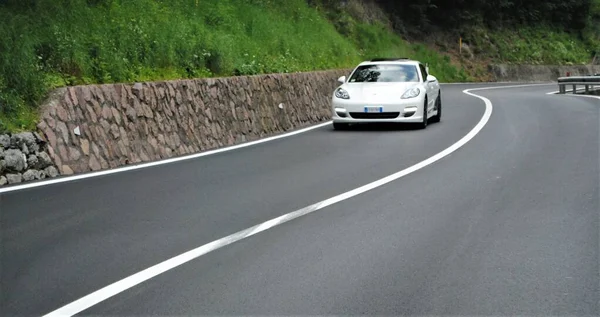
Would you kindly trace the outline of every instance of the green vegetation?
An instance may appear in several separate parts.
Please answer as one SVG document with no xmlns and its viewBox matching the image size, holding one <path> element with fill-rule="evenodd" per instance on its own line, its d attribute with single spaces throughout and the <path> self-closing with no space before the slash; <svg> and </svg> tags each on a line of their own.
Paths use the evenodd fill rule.
<svg viewBox="0 0 600 317">
<path fill-rule="evenodd" d="M 397 24 L 406 26 L 410 25 L 431 30 L 437 27 L 448 28 L 452 30 L 460 30 L 466 27 L 477 25 L 489 28 L 512 28 L 525 25 L 551 25 L 557 29 L 567 30 L 577 32 L 586 28 L 590 22 L 590 13 L 594 6 L 598 6 L 598 0 L 529 0 L 525 1 L 503 0 L 490 1 L 486 0 L 405 0 L 401 1 L 393 0 L 373 0 L 400 19 Z M 337 2 L 334 0 L 321 0 L 329 2 Z"/>
<path fill-rule="evenodd" d="M 6 0 L 0 3 L 0 80 L 0 129 L 18 130 L 34 128 L 36 107 L 51 88 L 69 85 L 100 83 L 125 82 L 216 76 L 243 75 L 278 72 L 290 72 L 352 67 L 362 59 L 374 56 L 412 56 L 414 52 L 431 61 L 432 69 L 440 68 L 439 77 L 443 80 L 465 79 L 465 75 L 449 64 L 449 60 L 421 47 L 413 47 L 379 23 L 353 22 L 351 33 L 343 35 L 318 10 L 309 6 L 305 0 L 120 0 Z"/>
<path fill-rule="evenodd" d="M 535 26 L 525 26 L 515 30 L 509 29 L 495 30 L 491 31 L 483 28 L 474 28 L 464 39 L 474 47 L 476 56 L 487 58 L 499 62 L 513 64 L 564 64 L 568 65 L 589 63 L 593 55 L 583 40 L 568 33 L 557 31 L 549 27 Z"/>
<path fill-rule="evenodd" d="M 456 38 L 447 37 L 442 54 L 437 51 L 441 47 L 428 42 L 431 35 L 442 30 L 463 36 L 474 48 L 477 58 L 516 63 L 580 63 L 590 61 L 593 50 L 599 51 L 600 0 L 593 0 L 586 12 L 581 3 L 592 1 L 545 1 L 538 11 L 516 10 L 518 14 L 511 18 L 511 1 L 494 2 L 492 10 L 483 0 L 428 1 L 408 0 L 409 5 L 398 6 L 398 1 L 319 0 L 0 0 L 0 124 L 0 130 L 14 131 L 34 128 L 37 116 L 37 107 L 51 89 L 63 86 L 83 84 L 125 82 L 305 71 L 353 67 L 358 61 L 377 56 L 409 56 L 426 62 L 441 81 L 465 81 L 474 79 L 461 66 L 465 59 L 456 56 Z M 549 23 L 561 12 L 559 26 L 574 25 L 576 35 L 558 31 L 556 25 Z M 523 23 L 516 33 L 512 27 L 491 27 Z M 472 10 L 464 10 L 464 3 L 476 2 Z M 540 25 L 525 24 L 528 19 Z M 425 40 L 410 42 L 402 38 Z"/>
<path fill-rule="evenodd" d="M 405 0 L 401 1 L 391 0 L 373 0 L 394 17 L 393 28 L 407 37 L 426 37 L 431 34 L 442 33 L 449 37 L 455 44 L 459 37 L 463 37 L 475 50 L 476 56 L 499 62 L 543 64 L 566 64 L 589 63 L 594 56 L 600 53 L 600 0 L 530 0 L 524 1 L 502 0 L 493 1 L 485 0 Z M 337 2 L 334 0 L 321 0 L 328 2 Z"/>
</svg>

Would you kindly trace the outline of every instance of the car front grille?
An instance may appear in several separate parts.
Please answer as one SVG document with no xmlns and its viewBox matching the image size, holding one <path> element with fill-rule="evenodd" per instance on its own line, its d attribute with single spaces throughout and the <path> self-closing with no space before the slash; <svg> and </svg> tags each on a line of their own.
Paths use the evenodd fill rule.
<svg viewBox="0 0 600 317">
<path fill-rule="evenodd" d="M 352 112 L 350 112 L 350 116 L 353 118 L 358 119 L 392 119 L 397 118 L 400 114 L 400 112 L 390 112 L 374 113 Z"/>
</svg>

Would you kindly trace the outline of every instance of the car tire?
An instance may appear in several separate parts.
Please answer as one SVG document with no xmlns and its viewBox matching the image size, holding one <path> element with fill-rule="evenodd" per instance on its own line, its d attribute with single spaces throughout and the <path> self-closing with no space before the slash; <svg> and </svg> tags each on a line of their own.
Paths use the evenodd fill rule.
<svg viewBox="0 0 600 317">
<path fill-rule="evenodd" d="M 421 123 L 419 123 L 419 128 L 422 129 L 426 129 L 428 124 L 427 113 L 427 105 L 428 101 L 429 100 L 425 99 L 424 106 L 423 115 L 423 119 Z"/>
<path fill-rule="evenodd" d="M 334 122 L 333 125 L 334 130 L 347 130 L 349 128 L 349 124 L 347 123 L 338 123 Z"/>
<path fill-rule="evenodd" d="M 437 115 L 432 118 L 432 122 L 436 122 L 437 123 L 441 121 L 442 111 L 442 106 L 441 95 L 436 99 L 436 103 Z"/>
</svg>

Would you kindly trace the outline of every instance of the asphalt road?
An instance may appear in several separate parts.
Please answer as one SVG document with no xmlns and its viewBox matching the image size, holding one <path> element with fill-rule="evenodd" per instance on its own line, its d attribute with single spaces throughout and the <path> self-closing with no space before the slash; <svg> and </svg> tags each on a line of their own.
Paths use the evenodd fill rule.
<svg viewBox="0 0 600 317">
<path fill-rule="evenodd" d="M 544 94 L 557 88 L 553 85 L 476 91 L 493 103 L 493 114 L 482 131 L 462 148 L 435 163 L 395 181 L 215 251 L 162 274 L 83 311 L 81 315 L 311 315 L 340 314 L 416 315 L 433 314 L 467 315 L 599 315 L 600 275 L 599 263 L 600 100 L 570 96 L 551 96 Z M 444 118 L 424 130 L 383 127 L 334 132 L 330 126 L 255 146 L 181 162 L 105 176 L 0 194 L 0 316 L 46 314 L 98 289 L 193 248 L 374 181 L 427 159 L 464 137 L 480 120 L 486 108 L 481 100 L 461 93 L 474 85 L 444 85 Z"/>
</svg>

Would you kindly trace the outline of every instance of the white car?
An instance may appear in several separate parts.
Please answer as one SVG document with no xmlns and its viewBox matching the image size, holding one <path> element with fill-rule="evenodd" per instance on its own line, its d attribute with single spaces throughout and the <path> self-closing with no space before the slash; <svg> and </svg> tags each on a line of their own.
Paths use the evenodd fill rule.
<svg viewBox="0 0 600 317">
<path fill-rule="evenodd" d="M 421 62 L 402 58 L 396 59 L 375 59 L 361 63 L 353 70 L 349 77 L 343 76 L 338 79 L 341 86 L 335 89 L 332 99 L 333 123 L 334 129 L 343 129 L 354 123 L 380 123 L 384 122 L 403 123 L 416 123 L 422 128 L 426 128 L 429 120 L 433 122 L 439 122 L 442 114 L 441 89 L 437 78 L 428 74 L 428 69 Z"/>
</svg>

